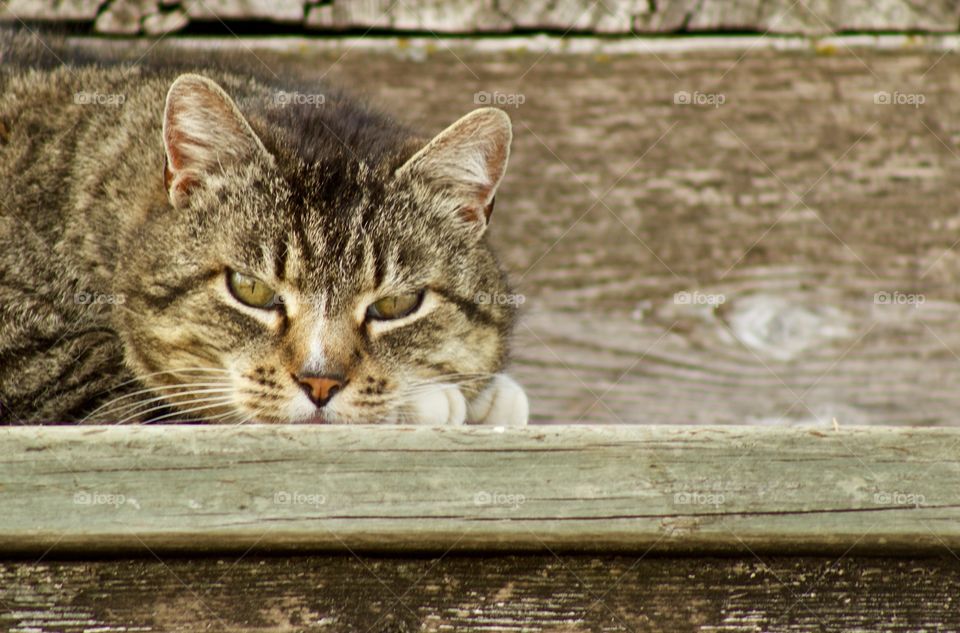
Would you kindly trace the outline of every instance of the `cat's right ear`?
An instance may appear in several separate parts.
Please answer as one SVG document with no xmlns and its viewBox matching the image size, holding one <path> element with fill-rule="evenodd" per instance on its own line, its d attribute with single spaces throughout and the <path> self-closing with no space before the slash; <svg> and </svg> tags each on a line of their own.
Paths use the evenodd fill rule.
<svg viewBox="0 0 960 633">
<path fill-rule="evenodd" d="M 493 209 L 494 196 L 506 170 L 512 136 L 511 122 L 507 113 L 495 108 L 480 108 L 466 115 L 438 135 L 397 170 L 396 177 L 417 180 L 433 190 L 442 192 L 446 208 L 441 210 L 467 229 L 477 240 L 485 232 Z"/>
<path fill-rule="evenodd" d="M 163 139 L 165 150 L 164 180 L 171 204 L 175 207 L 183 206 L 188 199 L 191 190 L 206 177 L 222 172 L 227 167 L 247 163 L 259 156 L 273 160 L 233 101 L 215 82 L 197 74 L 183 74 L 176 79 L 168 91 L 163 118 Z"/>
</svg>

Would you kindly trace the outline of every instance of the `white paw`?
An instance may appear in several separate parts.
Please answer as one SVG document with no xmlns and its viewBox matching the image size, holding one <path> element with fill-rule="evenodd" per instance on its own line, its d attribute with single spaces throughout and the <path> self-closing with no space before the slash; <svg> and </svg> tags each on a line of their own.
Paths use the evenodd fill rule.
<svg viewBox="0 0 960 633">
<path fill-rule="evenodd" d="M 529 406 L 527 397 L 521 386 L 506 374 L 497 374 L 492 380 L 489 386 L 467 405 L 467 423 L 503 426 L 523 426 L 527 424 L 529 415 Z"/>
<path fill-rule="evenodd" d="M 459 388 L 455 385 L 449 384 L 438 384 L 432 388 L 418 394 L 408 402 L 407 408 L 406 421 L 411 424 L 431 426 L 452 425 L 461 425 L 465 422 L 467 411 L 467 403 Z"/>
</svg>

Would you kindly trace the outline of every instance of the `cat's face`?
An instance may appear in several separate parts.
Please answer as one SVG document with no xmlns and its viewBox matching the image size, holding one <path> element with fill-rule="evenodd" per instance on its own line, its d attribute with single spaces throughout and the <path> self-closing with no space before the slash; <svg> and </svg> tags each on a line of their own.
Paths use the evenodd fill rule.
<svg viewBox="0 0 960 633">
<path fill-rule="evenodd" d="M 129 363 L 157 400 L 125 413 L 150 419 L 152 407 L 174 404 L 178 420 L 365 423 L 405 421 L 409 402 L 433 383 L 460 383 L 469 394 L 502 366 L 514 314 L 509 302 L 484 300 L 507 293 L 504 277 L 482 237 L 497 186 L 505 168 L 510 139 L 509 120 L 497 110 L 479 110 L 454 124 L 401 166 L 368 166 L 346 154 L 332 163 L 306 164 L 278 148 L 266 149 L 226 95 L 208 79 L 185 75 L 170 88 L 164 128 L 169 208 L 144 221 L 141 238 L 120 278 L 126 301 L 122 326 Z"/>
</svg>

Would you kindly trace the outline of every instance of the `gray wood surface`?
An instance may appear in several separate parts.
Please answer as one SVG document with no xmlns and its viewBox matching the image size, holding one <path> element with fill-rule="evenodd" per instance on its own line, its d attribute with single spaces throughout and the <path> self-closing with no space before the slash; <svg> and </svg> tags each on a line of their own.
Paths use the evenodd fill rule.
<svg viewBox="0 0 960 633">
<path fill-rule="evenodd" d="M 801 2 L 786 0 L 680 0 L 661 2 L 642 0 L 416 0 L 202 0 L 7 0 L 0 8 L 0 21 L 25 20 L 91 22 L 97 32 L 114 34 L 151 33 L 158 16 L 178 15 L 172 24 L 181 29 L 190 20 L 210 24 L 259 20 L 331 31 L 380 29 L 407 32 L 466 33 L 500 33 L 512 31 L 543 31 L 610 34 L 733 31 L 818 34 L 834 31 L 875 31 L 941 32 L 958 30 L 958 11 L 956 2 L 945 0 L 922 2 L 907 0 L 856 1 L 812 0 Z"/>
<path fill-rule="evenodd" d="M 671 633 L 950 632 L 960 629 L 960 563 L 955 559 L 788 558 L 779 557 L 707 558 L 510 556 L 486 558 L 379 559 L 344 557 L 257 558 L 252 556 L 197 560 L 147 557 L 143 559 L 93 562 L 0 562 L 0 629 L 13 633 L 248 632 L 398 633 L 402 632 L 565 633 Z"/>
<path fill-rule="evenodd" d="M 356 550 L 398 553 L 508 550 L 535 551 L 779 552 L 948 552 L 960 545 L 960 430 L 856 427 L 831 431 L 745 427 L 547 427 L 519 429 L 474 428 L 263 426 L 225 427 L 0 427 L 0 551 L 10 554 L 143 552 L 144 546 L 158 552 Z"/>
</svg>

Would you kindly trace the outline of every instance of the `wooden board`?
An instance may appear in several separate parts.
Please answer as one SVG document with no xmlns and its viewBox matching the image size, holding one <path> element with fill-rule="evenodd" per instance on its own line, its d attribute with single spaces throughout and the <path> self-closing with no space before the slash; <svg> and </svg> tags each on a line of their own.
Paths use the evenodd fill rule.
<svg viewBox="0 0 960 633">
<path fill-rule="evenodd" d="M 487 34 L 514 31 L 536 31 L 615 34 L 732 31 L 820 34 L 831 31 L 925 31 L 940 32 L 956 30 L 958 23 L 956 4 L 945 0 L 920 3 L 908 0 L 856 1 L 811 0 L 801 3 L 784 0 L 678 0 L 666 3 L 643 0 L 498 0 L 405 0 L 399 3 L 388 0 L 285 0 L 276 3 L 263 0 L 209 0 L 202 2 L 167 0 L 7 0 L 0 9 L 0 22 L 17 20 L 93 22 L 98 33 L 137 33 L 144 19 L 178 12 L 198 23 L 220 25 L 226 33 L 250 20 L 294 24 L 325 31 L 384 29 L 402 32 L 473 33 Z"/>
<path fill-rule="evenodd" d="M 222 427 L 154 427 L 9 427 L 0 429 L 0 553 L 29 556 L 47 552 L 82 554 L 155 551 L 164 552 L 352 550 L 389 552 L 508 551 L 809 552 L 944 552 L 960 545 L 959 430 L 846 428 L 835 431 L 741 427 L 549 427 L 518 429 L 475 428 L 264 426 Z"/>
<path fill-rule="evenodd" d="M 716 633 L 881 632 L 955 631 L 960 629 L 960 563 L 957 559 L 762 558 L 555 557 L 548 555 L 483 558 L 383 559 L 344 557 L 275 558 L 237 557 L 204 560 L 158 559 L 81 562 L 0 563 L 0 629 L 14 633 L 251 632 L 348 632 L 621 633 Z"/>
</svg>

